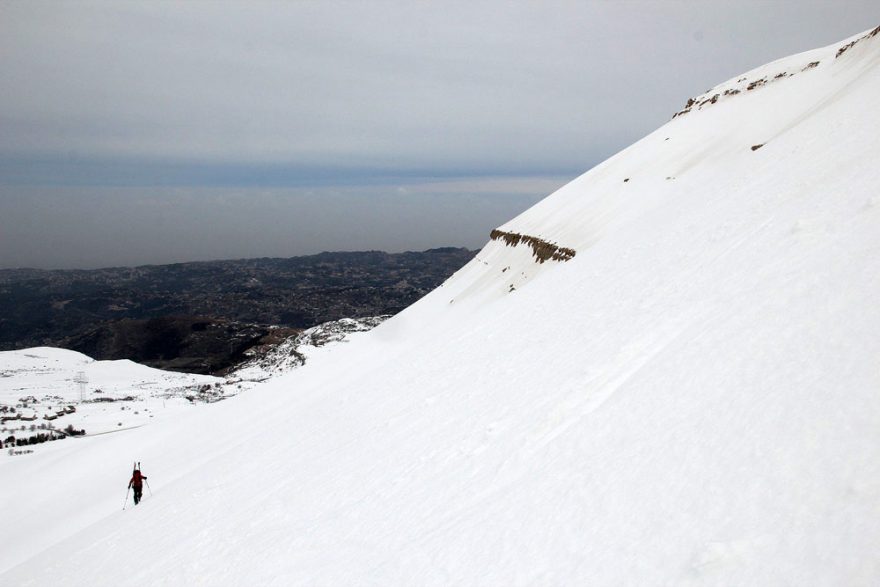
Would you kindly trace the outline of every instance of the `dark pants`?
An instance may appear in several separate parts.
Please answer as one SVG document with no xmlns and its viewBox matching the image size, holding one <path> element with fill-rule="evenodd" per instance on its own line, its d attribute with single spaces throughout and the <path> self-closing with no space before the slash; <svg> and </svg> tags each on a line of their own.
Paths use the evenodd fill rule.
<svg viewBox="0 0 880 587">
<path fill-rule="evenodd" d="M 136 506 L 139 502 L 141 498 L 142 494 L 142 486 L 136 486 L 132 489 L 134 489 L 134 502 Z"/>
</svg>

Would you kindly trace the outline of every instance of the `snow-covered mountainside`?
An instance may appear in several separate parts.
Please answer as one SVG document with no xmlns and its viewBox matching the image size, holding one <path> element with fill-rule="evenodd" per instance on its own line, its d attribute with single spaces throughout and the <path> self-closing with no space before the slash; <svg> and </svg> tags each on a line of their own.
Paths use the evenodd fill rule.
<svg viewBox="0 0 880 587">
<path fill-rule="evenodd" d="M 75 351 L 46 347 L 0 352 L 0 448 L 5 449 L 0 455 L 18 456 L 46 449 L 45 442 L 122 431 L 174 415 L 195 405 L 223 400 L 253 388 L 261 382 L 303 366 L 309 357 L 370 330 L 389 317 L 379 316 L 331 321 L 306 330 L 265 349 L 253 349 L 252 358 L 233 370 L 224 378 L 159 370 L 126 360 L 98 361 Z"/>
<path fill-rule="evenodd" d="M 253 349 L 246 354 L 250 355 L 249 359 L 234 369 L 227 379 L 231 382 L 241 380 L 251 382 L 259 382 L 303 366 L 306 362 L 309 355 L 319 348 L 350 340 L 353 334 L 366 332 L 374 328 L 391 316 L 385 315 L 380 316 L 357 318 L 345 318 L 321 324 L 290 337 L 262 352 L 258 349 Z"/>
<path fill-rule="evenodd" d="M 64 434 L 50 434 L 50 430 L 70 427 L 88 434 L 103 434 L 146 424 L 156 417 L 162 417 L 191 403 L 185 397 L 204 396 L 207 390 L 223 382 L 220 378 L 163 371 L 125 360 L 97 361 L 83 354 L 68 350 L 46 347 L 38 347 L 24 350 L 0 352 L 0 442 L 4 448 L 10 448 L 8 439 L 26 440 L 41 433 L 63 438 Z M 36 450 L 29 445 L 25 450 Z"/>
<path fill-rule="evenodd" d="M 15 539 L 0 549 L 0 585 L 74 584 L 381 585 L 870 585 L 880 583 L 880 314 L 880 116 L 880 36 L 872 30 L 831 46 L 771 63 L 711 89 L 660 129 L 598 166 L 500 228 L 475 260 L 414 306 L 353 341 L 312 357 L 305 366 L 229 400 L 127 432 L 59 443 L 36 455 L 0 460 L 0 519 Z M 131 460 L 141 460 L 153 492 L 135 509 L 120 511 Z"/>
</svg>

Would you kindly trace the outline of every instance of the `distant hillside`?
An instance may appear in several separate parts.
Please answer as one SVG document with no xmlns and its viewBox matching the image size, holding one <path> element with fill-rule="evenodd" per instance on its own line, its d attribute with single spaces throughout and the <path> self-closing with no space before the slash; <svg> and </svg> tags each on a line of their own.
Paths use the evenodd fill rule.
<svg viewBox="0 0 880 587">
<path fill-rule="evenodd" d="M 473 257 L 474 251 L 456 248 L 444 248 L 394 254 L 375 251 L 330 253 L 299 257 L 247 259 L 91 270 L 0 270 L 0 351 L 40 346 L 55 346 L 83 352 L 98 359 L 130 359 L 156 367 L 200 373 L 218 372 L 241 359 L 245 350 L 280 334 L 269 327 L 286 327 L 282 335 L 340 318 L 395 314 L 428 293 Z"/>
</svg>

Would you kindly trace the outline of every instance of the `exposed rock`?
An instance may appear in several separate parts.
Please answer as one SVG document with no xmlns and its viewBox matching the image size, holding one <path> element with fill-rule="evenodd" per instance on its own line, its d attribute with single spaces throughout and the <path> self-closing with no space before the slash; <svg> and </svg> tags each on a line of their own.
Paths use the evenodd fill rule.
<svg viewBox="0 0 880 587">
<path fill-rule="evenodd" d="M 507 232 L 496 229 L 490 233 L 491 240 L 503 240 L 507 246 L 516 246 L 522 243 L 531 247 L 534 255 L 540 264 L 548 260 L 565 262 L 569 260 L 575 256 L 576 252 L 574 249 L 562 247 L 537 237 L 510 232 Z"/>
</svg>

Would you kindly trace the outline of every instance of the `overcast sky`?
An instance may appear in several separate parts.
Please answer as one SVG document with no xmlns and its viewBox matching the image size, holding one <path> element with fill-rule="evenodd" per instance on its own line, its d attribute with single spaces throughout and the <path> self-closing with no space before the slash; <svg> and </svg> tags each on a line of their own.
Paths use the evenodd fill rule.
<svg viewBox="0 0 880 587">
<path fill-rule="evenodd" d="M 690 96 L 767 61 L 835 42 L 880 24 L 880 1 L 433 2 L 50 2 L 1 0 L 0 5 L 0 267 L 78 268 L 261 256 L 289 256 L 329 250 L 416 250 L 437 246 L 482 246 L 490 231 L 568 181 L 669 120 Z"/>
</svg>

